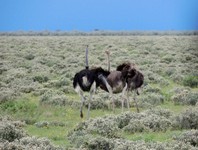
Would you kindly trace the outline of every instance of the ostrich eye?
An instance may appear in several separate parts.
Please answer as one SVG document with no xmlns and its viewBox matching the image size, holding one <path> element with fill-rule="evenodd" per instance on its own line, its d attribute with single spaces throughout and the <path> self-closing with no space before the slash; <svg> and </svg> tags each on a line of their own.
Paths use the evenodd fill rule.
<svg viewBox="0 0 198 150">
<path fill-rule="evenodd" d="M 132 74 L 130 73 L 129 72 L 128 77 L 132 77 Z"/>
<path fill-rule="evenodd" d="M 134 70 L 132 70 L 128 73 L 128 77 L 132 77 L 131 78 L 135 76 L 135 74 Z"/>
</svg>

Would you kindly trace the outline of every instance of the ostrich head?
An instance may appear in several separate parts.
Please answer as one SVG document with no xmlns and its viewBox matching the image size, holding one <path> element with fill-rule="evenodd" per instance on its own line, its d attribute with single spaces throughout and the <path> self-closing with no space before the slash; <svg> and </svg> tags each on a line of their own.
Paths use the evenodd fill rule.
<svg viewBox="0 0 198 150">
<path fill-rule="evenodd" d="M 131 67 L 131 69 L 134 68 L 135 68 L 135 64 L 133 63 L 128 62 L 124 62 L 124 63 L 118 66 L 117 66 L 116 70 L 118 71 L 122 71 L 124 69 L 130 69 Z"/>
</svg>

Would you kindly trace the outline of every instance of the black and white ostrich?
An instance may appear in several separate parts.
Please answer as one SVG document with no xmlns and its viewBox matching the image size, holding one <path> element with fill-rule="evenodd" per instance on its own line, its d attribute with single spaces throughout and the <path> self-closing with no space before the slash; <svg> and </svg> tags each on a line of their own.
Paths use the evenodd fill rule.
<svg viewBox="0 0 198 150">
<path fill-rule="evenodd" d="M 135 69 L 133 64 L 129 63 L 124 63 L 120 65 L 119 65 L 115 71 L 111 71 L 107 77 L 103 76 L 102 73 L 99 77 L 103 82 L 103 84 L 99 86 L 104 90 L 110 93 L 113 105 L 113 111 L 114 109 L 114 101 L 113 94 L 116 93 L 122 93 L 122 99 L 123 97 L 122 104 L 122 111 L 123 111 L 125 96 L 127 93 L 127 99 L 126 97 L 127 102 L 127 106 L 129 110 L 129 91 L 136 90 L 143 84 L 144 77 L 142 73 L 141 73 Z M 107 50 L 106 52 L 108 60 L 108 71 L 110 71 L 110 66 L 109 53 Z M 139 109 L 136 100 L 136 98 L 134 98 L 136 104 L 137 112 L 139 112 Z"/>
<path fill-rule="evenodd" d="M 100 67 L 95 68 L 91 69 L 89 69 L 88 60 L 88 45 L 86 48 L 86 62 L 85 69 L 84 69 L 79 72 L 75 74 L 73 81 L 73 86 L 75 90 L 79 95 L 81 98 L 80 115 L 81 118 L 83 118 L 83 110 L 82 112 L 84 101 L 84 97 L 83 93 L 85 92 L 89 92 L 90 94 L 90 96 L 88 104 L 88 113 L 87 117 L 89 118 L 90 114 L 90 102 L 92 99 L 93 94 L 95 93 L 96 89 L 101 83 L 100 84 L 101 80 L 97 77 L 101 74 L 106 77 L 109 73 L 110 72 L 106 71 Z"/>
</svg>

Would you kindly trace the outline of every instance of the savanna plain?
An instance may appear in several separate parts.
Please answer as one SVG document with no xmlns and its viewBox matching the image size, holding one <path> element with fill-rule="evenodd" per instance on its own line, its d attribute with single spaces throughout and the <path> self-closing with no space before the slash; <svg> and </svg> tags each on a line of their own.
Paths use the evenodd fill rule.
<svg viewBox="0 0 198 150">
<path fill-rule="evenodd" d="M 0 149 L 47 149 L 51 150 L 56 149 L 85 149 L 124 150 L 128 149 L 135 150 L 157 149 L 164 150 L 177 150 L 198 149 L 198 36 L 194 35 L 187 36 L 179 35 L 162 35 L 140 36 L 135 36 L 0 36 Z M 111 70 L 115 70 L 116 66 L 126 61 L 129 61 L 135 64 L 137 69 L 144 74 L 144 85 L 139 89 L 140 95 L 136 96 L 139 108 L 141 113 L 137 113 L 134 105 L 133 94 L 130 95 L 130 110 L 125 107 L 123 113 L 121 110 L 121 104 L 122 98 L 120 94 L 115 94 L 115 102 L 116 108 L 114 113 L 108 106 L 110 102 L 109 98 L 109 94 L 98 88 L 91 102 L 90 120 L 86 118 L 87 108 L 87 102 L 90 95 L 85 93 L 84 118 L 80 119 L 80 97 L 75 92 L 73 88 L 72 81 L 75 73 L 85 68 L 85 51 L 86 45 L 89 45 L 89 67 L 95 67 L 100 66 L 107 70 L 107 59 L 105 53 L 105 49 L 110 51 Z"/>
</svg>

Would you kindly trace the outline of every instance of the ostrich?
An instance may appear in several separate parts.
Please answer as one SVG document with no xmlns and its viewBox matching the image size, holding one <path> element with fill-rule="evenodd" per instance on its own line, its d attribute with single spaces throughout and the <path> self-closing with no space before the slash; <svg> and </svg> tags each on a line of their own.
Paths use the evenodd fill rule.
<svg viewBox="0 0 198 150">
<path fill-rule="evenodd" d="M 120 65 L 119 65 L 115 71 L 111 71 L 107 77 L 106 77 L 101 74 L 99 77 L 102 80 L 103 84 L 99 86 L 104 90 L 110 93 L 111 98 L 112 96 L 113 109 L 114 111 L 114 106 L 113 93 L 122 93 L 123 100 L 122 101 L 122 110 L 123 112 L 124 100 L 124 96 L 126 92 L 127 94 L 127 106 L 129 110 L 129 90 L 131 90 L 131 91 L 138 88 L 139 87 L 143 84 L 144 77 L 143 77 L 142 73 L 141 73 L 135 69 L 134 64 L 127 62 Z M 110 54 L 107 50 L 106 52 L 108 61 L 108 71 L 110 71 L 110 65 L 109 54 Z M 135 97 L 134 99 L 136 104 L 137 112 L 139 112 L 139 109 Z"/>
<path fill-rule="evenodd" d="M 81 98 L 80 115 L 81 118 L 83 118 L 83 110 L 82 112 L 84 100 L 83 92 L 89 92 L 90 94 L 88 105 L 88 117 L 89 119 L 90 103 L 91 99 L 92 101 L 92 97 L 96 90 L 96 89 L 100 84 L 100 79 L 97 77 L 101 74 L 103 74 L 103 76 L 107 76 L 109 73 L 110 72 L 106 71 L 100 67 L 95 68 L 91 69 L 89 69 L 88 60 L 88 45 L 86 48 L 86 52 L 85 69 L 82 70 L 75 74 L 73 81 L 73 86 L 75 90 L 79 95 Z"/>
<path fill-rule="evenodd" d="M 136 69 L 135 68 L 135 64 L 133 64 L 129 62 L 126 62 L 122 64 L 116 67 L 118 68 L 115 70 L 120 71 L 126 68 L 133 68 L 132 70 L 134 71 L 132 72 L 129 71 L 127 75 L 127 79 L 126 81 L 128 84 L 127 95 L 127 99 L 129 99 L 129 91 L 132 91 L 130 92 L 134 91 L 134 99 L 137 110 L 137 112 L 139 112 L 139 108 L 138 107 L 136 98 L 136 94 L 139 95 L 139 91 L 138 90 L 143 84 L 144 80 L 144 76 L 141 72 Z"/>
</svg>

